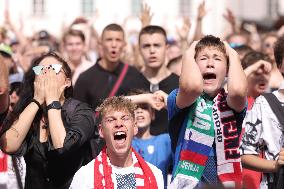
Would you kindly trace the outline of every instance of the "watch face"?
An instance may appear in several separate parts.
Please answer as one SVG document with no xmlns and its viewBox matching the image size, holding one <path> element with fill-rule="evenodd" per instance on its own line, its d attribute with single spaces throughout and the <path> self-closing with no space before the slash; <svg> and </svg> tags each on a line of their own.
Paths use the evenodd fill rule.
<svg viewBox="0 0 284 189">
<path fill-rule="evenodd" d="M 53 101 L 49 106 L 48 104 L 48 109 L 61 109 L 61 105 L 59 101 Z"/>
</svg>

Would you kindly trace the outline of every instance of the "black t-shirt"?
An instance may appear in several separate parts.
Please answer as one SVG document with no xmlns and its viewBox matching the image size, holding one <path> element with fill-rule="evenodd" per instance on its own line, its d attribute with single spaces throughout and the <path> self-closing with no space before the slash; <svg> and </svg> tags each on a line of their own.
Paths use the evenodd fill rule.
<svg viewBox="0 0 284 189">
<path fill-rule="evenodd" d="M 110 92 L 115 84 L 124 66 L 124 63 L 119 63 L 116 69 L 111 72 L 106 70 L 99 65 L 99 59 L 96 64 L 80 75 L 78 79 L 74 88 L 74 98 L 89 104 L 94 111 L 102 102 L 103 100 L 108 97 Z M 118 90 L 115 95 L 127 95 L 131 90 L 136 89 L 145 89 L 145 77 L 137 70 L 133 67 L 129 66 L 126 74 Z"/>
<path fill-rule="evenodd" d="M 151 83 L 147 80 L 143 81 L 145 82 L 144 85 L 146 86 L 146 90 L 148 90 L 152 92 L 154 92 L 158 90 L 161 90 L 168 94 L 173 90 L 179 86 L 179 76 L 177 76 L 177 75 L 173 73 L 166 78 L 158 83 L 158 85 L 151 85 Z M 155 114 L 155 119 L 152 123 L 151 126 L 150 131 L 152 135 L 157 135 L 168 132 L 168 117 L 167 110 L 163 109 L 160 111 L 156 111 Z"/>
</svg>

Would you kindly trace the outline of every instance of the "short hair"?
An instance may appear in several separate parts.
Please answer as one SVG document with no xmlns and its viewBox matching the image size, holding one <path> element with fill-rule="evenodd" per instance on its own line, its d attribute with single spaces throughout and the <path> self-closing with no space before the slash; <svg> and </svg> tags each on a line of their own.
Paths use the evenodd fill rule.
<svg viewBox="0 0 284 189">
<path fill-rule="evenodd" d="M 268 55 L 264 54 L 265 53 L 254 51 L 250 51 L 252 52 L 247 53 L 244 57 L 241 62 L 243 69 L 245 69 L 250 66 L 257 62 L 257 61 L 262 60 L 266 61 L 271 63 L 271 61 Z"/>
<path fill-rule="evenodd" d="M 104 33 L 107 31 L 113 31 L 122 32 L 124 37 L 124 32 L 123 28 L 119 25 L 115 23 L 113 23 L 108 25 L 103 29 L 101 37 L 103 37 Z"/>
<path fill-rule="evenodd" d="M 83 32 L 79 30 L 69 29 L 71 30 L 68 30 L 65 34 L 64 32 L 63 38 L 63 42 L 66 43 L 66 38 L 69 36 L 76 36 L 80 38 L 81 38 L 82 41 L 85 42 L 85 36 Z"/>
<path fill-rule="evenodd" d="M 276 42 L 274 48 L 274 55 L 276 63 L 278 68 L 280 68 L 282 65 L 284 54 L 284 35 L 282 35 Z"/>
<path fill-rule="evenodd" d="M 102 104 L 98 107 L 97 106 L 96 110 L 99 114 L 98 118 L 99 124 L 102 120 L 102 119 L 106 114 L 108 112 L 112 110 L 118 111 L 119 110 L 125 110 L 129 112 L 134 119 L 135 115 L 134 113 L 137 108 L 137 105 L 135 104 L 130 100 L 122 96 L 112 96 L 114 97 L 110 97 L 104 100 Z"/>
<path fill-rule="evenodd" d="M 195 54 L 194 58 L 196 58 L 199 53 L 204 49 L 207 47 L 214 47 L 218 49 L 219 51 L 223 53 L 225 57 L 227 57 L 226 55 L 226 51 L 224 43 L 220 40 L 221 39 L 212 35 L 207 35 L 203 37 L 196 45 L 195 50 Z"/>
<path fill-rule="evenodd" d="M 142 35 L 146 34 L 150 34 L 151 35 L 156 33 L 161 34 L 164 36 L 166 44 L 167 42 L 167 35 L 165 29 L 160 26 L 154 25 L 149 25 L 141 29 L 140 33 L 139 34 L 139 43 L 140 45 L 140 40 Z"/>
</svg>

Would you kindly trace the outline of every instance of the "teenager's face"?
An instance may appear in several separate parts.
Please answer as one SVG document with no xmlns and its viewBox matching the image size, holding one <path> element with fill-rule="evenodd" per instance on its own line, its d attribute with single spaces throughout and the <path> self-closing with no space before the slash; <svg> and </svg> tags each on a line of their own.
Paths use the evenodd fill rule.
<svg viewBox="0 0 284 189">
<path fill-rule="evenodd" d="M 277 40 L 278 39 L 274 36 L 269 36 L 265 38 L 263 42 L 262 47 L 263 53 L 267 54 L 273 61 L 274 57 L 274 46 Z"/>
<path fill-rule="evenodd" d="M 227 71 L 227 60 L 225 54 L 220 51 L 215 47 L 206 47 L 197 54 L 196 61 L 203 77 L 203 88 L 205 93 L 212 97 L 215 97 L 221 88 L 225 78 Z"/>
<path fill-rule="evenodd" d="M 69 35 L 70 36 L 66 36 L 64 46 L 65 44 L 65 49 L 67 53 L 68 57 L 69 60 L 73 62 L 81 61 L 82 56 L 83 58 L 84 52 L 85 44 L 79 36 L 75 36 Z"/>
<path fill-rule="evenodd" d="M 135 119 L 138 129 L 143 129 L 147 127 L 149 128 L 151 124 L 151 122 L 154 118 L 154 113 L 150 106 L 147 104 L 141 104 L 143 105 L 139 105 L 137 110 L 135 112 Z"/>
<path fill-rule="evenodd" d="M 131 146 L 133 137 L 137 134 L 137 127 L 135 123 L 134 118 L 129 111 L 125 110 L 111 110 L 111 109 L 105 112 L 107 113 L 103 116 L 101 126 L 100 124 L 99 132 L 101 137 L 104 138 L 108 149 L 108 153 L 112 153 L 112 155 L 121 155 L 128 154 L 131 150 Z"/>
<path fill-rule="evenodd" d="M 140 42 L 139 46 L 141 54 L 145 63 L 145 66 L 151 68 L 156 69 L 162 67 L 165 63 L 167 47 L 166 42 L 165 36 L 159 33 L 156 33 L 152 34 L 144 34 L 140 36 Z"/>
<path fill-rule="evenodd" d="M 124 36 L 123 32 L 119 31 L 105 31 L 102 36 L 101 45 L 100 43 L 102 50 L 102 56 L 107 62 L 111 62 L 115 63 L 119 61 L 120 57 L 125 46 Z"/>
<path fill-rule="evenodd" d="M 253 97 L 255 98 L 267 91 L 269 79 L 270 79 L 270 73 L 265 73 L 260 69 L 256 72 L 251 74 L 247 77 L 248 83 L 248 94 Z"/>
</svg>

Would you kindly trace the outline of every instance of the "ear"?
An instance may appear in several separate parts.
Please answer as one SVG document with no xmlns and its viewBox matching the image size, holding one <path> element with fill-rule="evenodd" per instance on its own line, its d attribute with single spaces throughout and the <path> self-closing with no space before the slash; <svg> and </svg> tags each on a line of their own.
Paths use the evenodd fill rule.
<svg viewBox="0 0 284 189">
<path fill-rule="evenodd" d="M 69 78 L 68 77 L 65 81 L 65 84 L 66 88 L 70 87 L 72 83 L 71 79 Z"/>
<path fill-rule="evenodd" d="M 99 124 L 98 127 L 99 134 L 101 138 L 105 138 L 104 137 L 102 129 L 102 124 Z"/>
</svg>

